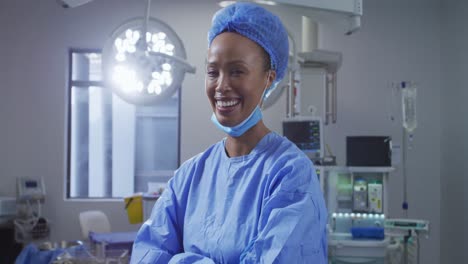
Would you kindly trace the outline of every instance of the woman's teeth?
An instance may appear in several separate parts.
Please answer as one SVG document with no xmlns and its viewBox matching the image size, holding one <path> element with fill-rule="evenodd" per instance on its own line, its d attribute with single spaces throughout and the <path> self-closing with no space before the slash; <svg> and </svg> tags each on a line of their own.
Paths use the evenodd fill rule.
<svg viewBox="0 0 468 264">
<path fill-rule="evenodd" d="M 239 101 L 237 100 L 233 100 L 229 101 L 216 101 L 216 105 L 219 107 L 228 107 L 233 106 L 237 104 L 238 104 Z"/>
</svg>

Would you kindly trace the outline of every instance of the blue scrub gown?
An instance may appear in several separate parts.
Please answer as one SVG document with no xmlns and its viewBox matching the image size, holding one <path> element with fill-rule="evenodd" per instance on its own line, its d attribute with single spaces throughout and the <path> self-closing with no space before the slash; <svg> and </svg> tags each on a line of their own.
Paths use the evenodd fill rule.
<svg viewBox="0 0 468 264">
<path fill-rule="evenodd" d="M 327 263 L 327 248 L 326 233 L 327 213 L 319 182 L 311 161 L 292 142 L 272 132 L 264 137 L 248 155 L 230 158 L 226 154 L 223 140 L 212 146 L 202 153 L 185 162 L 177 171 L 153 209 L 151 217 L 142 226 L 138 233 L 133 249 L 131 263 L 260 263 L 306 263 L 323 264 Z"/>
</svg>

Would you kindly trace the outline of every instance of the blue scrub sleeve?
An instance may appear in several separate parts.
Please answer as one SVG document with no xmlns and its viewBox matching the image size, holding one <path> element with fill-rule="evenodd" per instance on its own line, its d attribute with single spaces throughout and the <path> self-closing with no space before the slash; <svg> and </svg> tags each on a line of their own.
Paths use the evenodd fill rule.
<svg viewBox="0 0 468 264">
<path fill-rule="evenodd" d="M 178 224 L 178 218 L 175 204 L 178 203 L 172 189 L 170 182 L 168 186 L 156 203 L 153 209 L 151 217 L 143 224 L 138 233 L 133 246 L 131 263 L 149 263 L 156 264 L 168 263 L 172 257 L 174 255 L 182 251 L 182 234 Z"/>
<path fill-rule="evenodd" d="M 214 262 L 210 259 L 201 255 L 193 253 L 184 253 L 182 235 L 183 219 L 180 212 L 177 211 L 177 204 L 179 203 L 173 189 L 174 182 L 170 180 L 168 186 L 156 203 L 153 209 L 150 219 L 145 222 L 138 233 L 134 243 L 132 252 L 131 263 L 146 264 L 165 264 L 169 263 L 173 264 L 182 263 L 213 264 Z"/>
<path fill-rule="evenodd" d="M 261 214 L 258 229 L 258 236 L 248 244 L 247 248 L 243 251 L 240 257 L 240 263 L 306 263 L 323 264 L 327 263 L 326 256 L 326 233 L 325 229 L 326 221 L 326 210 L 323 203 L 320 190 L 317 186 L 316 175 L 310 163 L 299 164 L 281 169 L 276 176 L 276 180 L 281 179 L 272 191 L 270 196 L 265 199 L 265 204 Z"/>
<path fill-rule="evenodd" d="M 216 263 L 212 260 L 202 255 L 194 253 L 186 252 L 188 253 L 181 253 L 174 256 L 169 262 L 169 264 L 214 264 Z"/>
<path fill-rule="evenodd" d="M 15 261 L 15 264 L 47 264 L 51 263 L 60 255 L 64 252 L 64 249 L 59 249 L 42 251 L 37 248 L 38 247 L 33 244 L 28 244 L 21 252 Z"/>
</svg>

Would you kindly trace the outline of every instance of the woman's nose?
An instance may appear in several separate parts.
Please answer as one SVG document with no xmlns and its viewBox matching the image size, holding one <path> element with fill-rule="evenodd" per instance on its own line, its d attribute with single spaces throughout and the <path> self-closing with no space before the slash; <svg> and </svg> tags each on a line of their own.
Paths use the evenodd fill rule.
<svg viewBox="0 0 468 264">
<path fill-rule="evenodd" d="M 226 75 L 222 74 L 220 74 L 217 81 L 216 91 L 223 92 L 223 91 L 227 91 L 231 89 L 229 79 Z"/>
</svg>

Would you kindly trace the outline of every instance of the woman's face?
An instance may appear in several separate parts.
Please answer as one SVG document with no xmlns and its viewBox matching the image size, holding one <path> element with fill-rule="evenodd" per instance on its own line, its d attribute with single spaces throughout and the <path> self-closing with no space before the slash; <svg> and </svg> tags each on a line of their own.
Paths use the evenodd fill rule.
<svg viewBox="0 0 468 264">
<path fill-rule="evenodd" d="M 259 45 L 247 38 L 239 34 L 235 33 L 226 32 L 217 36 L 213 41 L 208 51 L 205 80 L 205 86 L 207 95 L 213 110 L 219 122 L 225 126 L 234 126 L 240 123 L 248 117 L 260 102 L 265 89 L 270 86 L 275 77 L 275 72 L 265 70 L 265 53 Z"/>
</svg>

